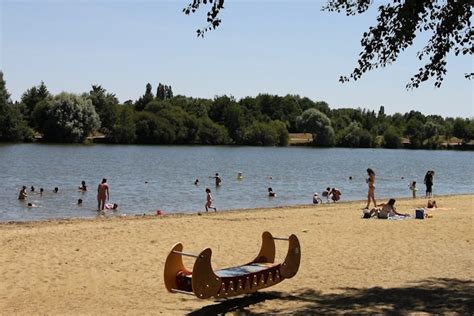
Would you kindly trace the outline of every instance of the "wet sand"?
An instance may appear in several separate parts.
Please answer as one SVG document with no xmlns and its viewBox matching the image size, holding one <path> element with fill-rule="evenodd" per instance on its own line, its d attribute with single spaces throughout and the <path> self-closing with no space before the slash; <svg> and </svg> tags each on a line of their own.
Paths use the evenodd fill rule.
<svg viewBox="0 0 474 316">
<path fill-rule="evenodd" d="M 0 224 L 0 314 L 114 314 L 215 315 L 221 313 L 253 315 L 302 315 L 328 313 L 358 313 L 423 312 L 432 313 L 455 312 L 472 315 L 474 307 L 474 195 L 435 197 L 441 209 L 430 211 L 433 217 L 423 220 L 395 220 L 361 219 L 363 201 L 330 204 L 222 212 L 199 215 L 184 215 L 112 218 L 105 217 L 92 220 L 74 220 Z M 227 300 L 200 300 L 191 296 L 167 293 L 163 281 L 163 267 L 168 252 L 176 242 L 183 242 L 185 251 L 197 253 L 209 246 L 213 251 L 212 262 L 215 269 L 242 264 L 254 258 L 260 248 L 261 234 L 265 230 L 282 237 L 294 233 L 300 239 L 302 255 L 300 270 L 295 277 L 256 294 Z M 425 205 L 426 199 L 401 199 L 397 201 L 397 210 L 414 214 L 416 207 Z M 277 261 L 283 260 L 287 249 L 287 242 L 277 241 Z M 184 258 L 185 265 L 192 269 L 193 258 Z"/>
</svg>

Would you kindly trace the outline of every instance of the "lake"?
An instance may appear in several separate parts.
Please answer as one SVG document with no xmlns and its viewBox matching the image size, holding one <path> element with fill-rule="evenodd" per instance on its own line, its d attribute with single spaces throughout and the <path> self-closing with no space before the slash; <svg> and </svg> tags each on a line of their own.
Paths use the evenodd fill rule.
<svg viewBox="0 0 474 316">
<path fill-rule="evenodd" d="M 314 192 L 321 193 L 327 186 L 339 188 L 342 192 L 342 200 L 356 200 L 365 199 L 367 194 L 366 169 L 370 166 L 376 173 L 376 197 L 407 197 L 412 195 L 408 187 L 410 181 L 417 181 L 418 195 L 424 196 L 425 187 L 423 183 L 424 176 L 427 170 L 435 170 L 433 194 L 474 193 L 474 152 L 447 151 L 363 149 L 288 147 L 279 148 L 269 147 L 172 146 L 101 145 L 2 144 L 0 148 L 0 221 L 20 221 L 78 217 L 82 218 L 95 217 L 97 205 L 96 196 L 97 186 L 102 178 L 107 178 L 110 188 L 110 202 L 119 204 L 119 210 L 115 215 L 132 214 L 153 214 L 158 208 L 166 213 L 182 213 L 203 211 L 206 198 L 205 187 L 211 188 L 217 210 L 305 204 L 311 204 Z M 28 201 L 38 206 L 31 208 L 17 198 L 22 185 L 27 185 L 29 194 Z M 215 188 L 214 180 L 210 179 L 218 171 L 223 181 L 221 187 Z M 29 187 L 44 188 L 45 193 L 41 195 L 29 192 Z M 78 188 L 83 180 L 88 184 L 88 192 L 79 192 Z M 277 197 L 269 198 L 266 193 L 269 186 L 277 193 Z M 243 172 L 243 180 L 237 180 L 237 172 Z M 82 207 L 76 204 L 79 197 L 84 201 Z M 195 178 L 200 180 L 199 186 L 194 185 Z M 54 187 L 59 187 L 59 193 L 53 193 Z"/>
</svg>

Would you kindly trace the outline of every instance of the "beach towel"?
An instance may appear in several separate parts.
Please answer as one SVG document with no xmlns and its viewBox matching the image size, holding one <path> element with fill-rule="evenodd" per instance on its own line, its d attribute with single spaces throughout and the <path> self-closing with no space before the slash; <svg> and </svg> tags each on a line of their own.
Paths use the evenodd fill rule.
<svg viewBox="0 0 474 316">
<path fill-rule="evenodd" d="M 389 215 L 388 220 L 400 220 L 411 219 L 411 216 L 407 216 L 393 215 L 394 216 L 390 216 Z"/>
</svg>

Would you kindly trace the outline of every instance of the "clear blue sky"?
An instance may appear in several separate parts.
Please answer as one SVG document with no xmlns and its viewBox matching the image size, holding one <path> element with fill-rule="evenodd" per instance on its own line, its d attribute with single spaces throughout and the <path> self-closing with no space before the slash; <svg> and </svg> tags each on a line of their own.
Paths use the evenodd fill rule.
<svg viewBox="0 0 474 316">
<path fill-rule="evenodd" d="M 215 31 L 208 33 L 204 39 L 196 38 L 195 30 L 205 25 L 205 9 L 194 16 L 186 16 L 181 12 L 190 0 L 123 1 L 119 0 L 15 0 L 0 0 L 1 19 L 0 36 L 0 66 L 13 100 L 18 100 L 25 90 L 44 81 L 52 93 L 64 91 L 80 93 L 90 90 L 91 84 L 99 84 L 116 95 L 122 102 L 128 99 L 135 100 L 144 93 L 146 83 L 150 82 L 155 90 L 159 82 L 172 85 L 174 93 L 188 96 L 211 98 L 216 95 L 232 95 L 238 98 L 265 93 L 282 95 L 297 94 L 319 101 L 327 101 L 332 108 L 359 107 L 377 110 L 383 104 L 387 113 L 406 112 L 415 109 L 427 114 L 473 117 L 473 81 L 464 79 L 464 72 L 472 72 L 472 57 L 451 57 L 448 61 L 448 73 L 441 88 L 435 90 L 432 80 L 414 91 L 406 91 L 405 86 L 409 79 L 422 65 L 415 56 L 422 43 L 404 52 L 397 63 L 386 68 L 368 73 L 359 81 L 342 84 L 338 82 L 339 75 L 348 75 L 356 64 L 362 33 L 375 23 L 376 11 L 372 10 L 363 15 L 354 17 L 320 11 L 325 1 L 271 0 L 226 0 L 226 9 L 222 13 L 223 24 Z"/>
</svg>

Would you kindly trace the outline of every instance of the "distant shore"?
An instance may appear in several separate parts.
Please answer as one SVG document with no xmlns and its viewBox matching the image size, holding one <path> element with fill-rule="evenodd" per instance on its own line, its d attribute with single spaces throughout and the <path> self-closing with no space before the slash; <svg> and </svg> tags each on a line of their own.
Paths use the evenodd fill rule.
<svg viewBox="0 0 474 316">
<path fill-rule="evenodd" d="M 466 314 L 471 312 L 474 289 L 474 232 L 472 228 L 473 216 L 474 194 L 435 197 L 440 209 L 428 211 L 433 216 L 424 220 L 409 219 L 397 221 L 361 218 L 364 200 L 328 204 L 240 210 L 203 214 L 177 214 L 162 216 L 132 216 L 109 218 L 62 220 L 0 224 L 0 276 L 0 310 L 6 314 L 116 314 L 212 315 L 228 312 L 254 314 L 304 315 L 318 313 L 355 313 L 425 312 L 436 314 L 451 312 Z M 165 258 L 175 242 L 183 242 L 185 252 L 197 253 L 209 246 L 213 251 L 212 262 L 214 269 L 242 264 L 253 258 L 259 250 L 262 231 L 269 231 L 276 236 L 298 235 L 301 245 L 302 259 L 300 269 L 296 276 L 258 294 L 226 301 L 200 300 L 196 297 L 166 293 L 162 277 Z M 415 208 L 426 205 L 426 199 L 399 198 L 396 203 L 398 211 L 414 214 Z M 276 261 L 280 262 L 286 253 L 287 243 L 278 241 Z M 192 268 L 194 260 L 186 257 L 183 261 L 188 268 Z"/>
</svg>

